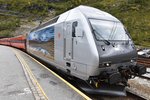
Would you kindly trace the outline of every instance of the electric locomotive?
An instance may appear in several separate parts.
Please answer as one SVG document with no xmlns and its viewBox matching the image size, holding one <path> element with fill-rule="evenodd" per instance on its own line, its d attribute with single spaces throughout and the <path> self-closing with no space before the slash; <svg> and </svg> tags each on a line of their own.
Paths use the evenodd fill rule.
<svg viewBox="0 0 150 100">
<path fill-rule="evenodd" d="M 27 34 L 26 45 L 26 50 L 30 53 L 47 62 L 59 69 L 72 76 L 74 76 L 87 82 L 92 85 L 97 86 L 97 84 L 101 82 L 105 82 L 109 84 L 120 84 L 127 85 L 127 81 L 135 75 L 139 76 L 146 73 L 146 68 L 142 66 L 136 64 L 137 56 L 137 52 L 133 42 L 127 30 L 119 20 L 113 16 L 105 12 L 98 9 L 86 6 L 82 6 L 77 7 L 66 12 L 56 17 L 42 25 L 35 28 L 29 33 Z"/>
</svg>

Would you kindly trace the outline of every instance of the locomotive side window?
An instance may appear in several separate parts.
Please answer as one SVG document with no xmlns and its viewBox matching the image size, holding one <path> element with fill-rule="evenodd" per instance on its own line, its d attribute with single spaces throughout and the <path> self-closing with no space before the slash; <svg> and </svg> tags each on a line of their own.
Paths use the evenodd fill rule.
<svg viewBox="0 0 150 100">
<path fill-rule="evenodd" d="M 37 27 L 30 31 L 32 32 L 36 30 L 40 29 L 46 26 L 56 23 L 59 18 L 59 16 L 56 17 L 45 23 L 44 24 Z"/>
<path fill-rule="evenodd" d="M 83 30 L 83 26 L 81 22 L 81 20 L 79 20 L 72 23 L 72 37 L 83 37 L 84 31 Z"/>
<path fill-rule="evenodd" d="M 76 27 L 78 26 L 78 22 L 76 21 L 72 23 L 72 37 L 76 37 L 75 32 L 76 34 Z"/>
</svg>

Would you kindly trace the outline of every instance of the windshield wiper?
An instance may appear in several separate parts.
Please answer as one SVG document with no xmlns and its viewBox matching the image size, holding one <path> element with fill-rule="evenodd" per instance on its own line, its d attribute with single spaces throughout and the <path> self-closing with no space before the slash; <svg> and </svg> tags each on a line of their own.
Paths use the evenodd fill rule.
<svg viewBox="0 0 150 100">
<path fill-rule="evenodd" d="M 129 33 L 126 28 L 124 28 L 125 32 L 125 33 L 128 37 L 127 44 L 129 44 L 129 37 L 130 39 Z"/>
<path fill-rule="evenodd" d="M 103 37 L 94 29 L 93 28 L 94 33 L 95 33 L 102 38 L 102 40 L 106 45 L 110 45 L 110 42 Z"/>
</svg>

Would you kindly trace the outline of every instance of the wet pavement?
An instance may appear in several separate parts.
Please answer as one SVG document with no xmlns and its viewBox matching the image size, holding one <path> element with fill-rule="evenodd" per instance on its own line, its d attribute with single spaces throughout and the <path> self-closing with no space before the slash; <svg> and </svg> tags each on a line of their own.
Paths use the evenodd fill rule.
<svg viewBox="0 0 150 100">
<path fill-rule="evenodd" d="M 55 76 L 49 71 L 41 65 L 29 57 L 23 52 L 19 50 L 13 49 L 9 47 L 4 46 L 0 46 L 0 68 L 1 66 L 0 75 L 0 83 L 1 81 L 0 88 L 0 100 L 30 100 L 41 99 L 46 99 L 46 97 L 51 100 L 80 100 L 84 99 L 83 97 L 67 85 L 61 80 L 59 79 Z M 28 68 L 23 67 L 17 58 L 17 54 L 20 56 L 21 61 L 25 64 Z M 45 98 L 44 98 L 44 94 L 46 95 Z M 17 53 L 16 55 L 15 52 Z M 27 75 L 30 74 L 32 75 Z M 36 81 L 37 79 L 37 83 Z M 38 86 L 37 84 L 38 82 Z M 39 86 L 40 84 L 40 88 Z"/>
</svg>

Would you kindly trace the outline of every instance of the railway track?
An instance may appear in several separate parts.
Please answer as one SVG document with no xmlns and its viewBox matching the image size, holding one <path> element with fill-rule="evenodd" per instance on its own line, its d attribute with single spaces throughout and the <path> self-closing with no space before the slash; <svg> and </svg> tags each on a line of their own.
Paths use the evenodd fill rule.
<svg viewBox="0 0 150 100">
<path fill-rule="evenodd" d="M 150 77 L 146 76 L 140 76 L 140 78 L 149 80 L 150 82 Z"/>
<path fill-rule="evenodd" d="M 131 86 L 128 88 L 129 92 L 134 93 L 132 94 L 138 95 L 146 99 L 147 100 L 149 100 L 150 98 L 149 94 L 149 90 L 150 86 L 149 88 L 150 78 L 150 58 L 147 58 L 139 57 L 137 61 L 138 64 L 143 65 L 146 67 L 147 67 L 147 73 L 145 75 L 139 76 L 140 77 L 133 80 L 132 79 L 129 83 Z"/>
<path fill-rule="evenodd" d="M 137 61 L 139 64 L 146 65 L 144 66 L 150 68 L 150 58 L 143 58 L 139 57 Z M 145 79 L 150 80 L 150 77 L 146 75 L 141 76 L 139 77 Z M 149 73 L 150 75 L 150 72 L 146 72 Z"/>
<path fill-rule="evenodd" d="M 137 61 L 138 64 L 141 64 L 145 66 L 145 67 L 149 67 L 150 69 L 150 58 L 143 58 L 139 57 Z"/>
</svg>

